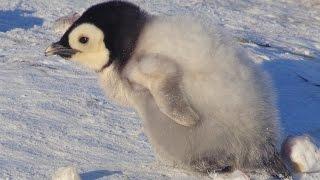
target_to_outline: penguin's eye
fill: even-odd
[[[83,44],[86,44],[89,40],[89,38],[84,36],[83,36],[79,38],[79,42]]]

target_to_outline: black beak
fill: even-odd
[[[80,51],[76,50],[66,47],[62,45],[58,42],[57,42],[55,43],[54,43],[48,47],[45,51],[45,56],[59,55],[60,56],[63,58],[68,59],[72,57],[72,55],[76,54],[76,53]]]

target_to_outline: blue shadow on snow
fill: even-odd
[[[308,134],[315,140],[318,145],[320,145],[320,109],[319,111],[320,103],[320,86],[299,77],[298,74],[304,75],[303,71],[308,72],[313,69],[314,73],[310,75],[319,80],[320,74],[314,72],[320,72],[320,64],[313,61],[304,61],[282,60],[277,61],[266,61],[263,65],[264,69],[269,72],[274,83],[278,99],[278,104],[280,113],[280,117],[285,136],[290,135],[294,135]]]
[[[96,180],[103,177],[115,175],[116,174],[121,175],[124,173],[121,171],[115,171],[103,170],[100,170],[96,171],[92,171],[84,173],[80,175],[82,180]]]
[[[16,9],[17,10],[4,11],[0,11],[0,32],[6,32],[16,28],[29,29],[33,27],[35,25],[39,25],[40,27],[43,23],[43,20],[39,18],[31,16],[32,12],[33,11],[28,11]]]

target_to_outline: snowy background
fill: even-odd
[[[107,100],[99,88],[94,74],[58,57],[48,58],[44,57],[44,49],[52,42],[57,41],[59,37],[53,33],[52,24],[56,19],[74,12],[81,12],[89,6],[102,1],[96,0],[0,0],[0,179],[50,179],[56,169],[69,165],[77,167],[83,179],[166,179],[197,178],[189,173],[169,168],[156,163],[150,146],[142,131],[139,119],[132,110],[121,108]],[[319,145],[320,143],[320,1],[316,0],[244,0],[240,1],[210,0],[132,0],[150,13],[158,15],[191,14],[223,26],[227,30],[245,47],[259,64],[271,74],[278,97],[278,103],[284,136],[291,135],[310,134]]]

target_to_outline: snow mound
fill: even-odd
[[[293,179],[296,180],[316,180],[320,179],[320,151],[317,146],[313,143],[310,137],[306,135],[303,136],[291,137],[289,137],[284,143],[283,150],[283,154],[288,163],[296,174],[294,174]]]
[[[64,167],[60,168],[56,171],[52,177],[52,180],[81,180],[80,176],[77,171],[75,167],[68,166],[70,167]]]
[[[287,139],[285,143],[284,148],[284,152],[287,159],[289,160],[292,167],[295,172],[304,173],[310,173],[319,172],[320,174],[320,151],[312,141],[310,137],[306,135],[303,136],[300,136],[292,138],[292,137]]]

